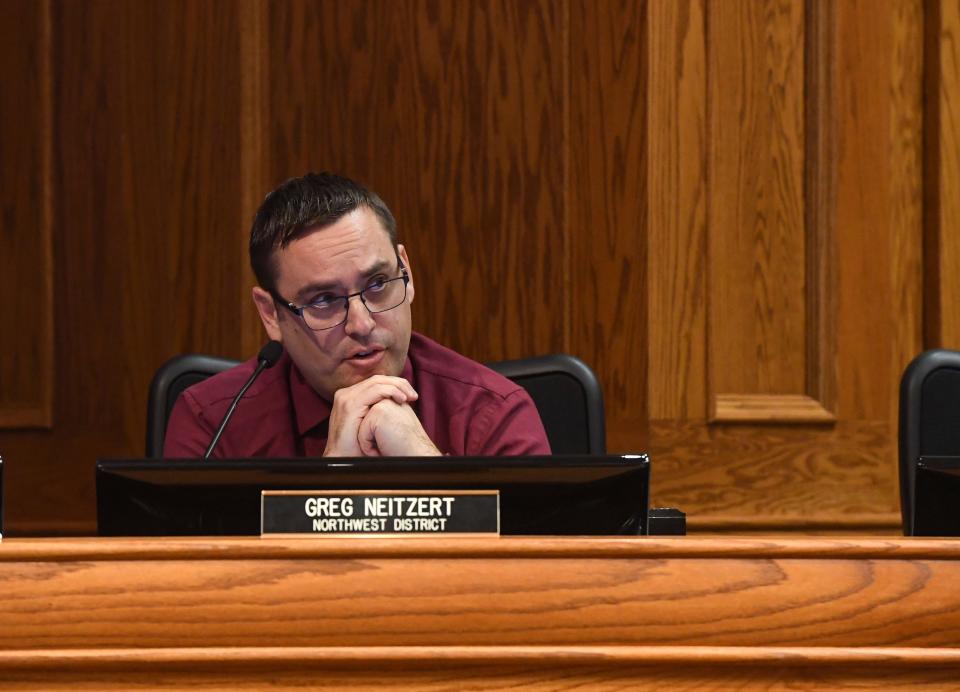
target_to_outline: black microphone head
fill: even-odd
[[[258,355],[258,362],[263,363],[266,369],[272,367],[279,359],[283,352],[283,348],[281,343],[272,339],[262,348]]]

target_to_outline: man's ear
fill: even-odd
[[[279,318],[276,304],[271,294],[259,286],[255,286],[252,290],[252,297],[264,327],[270,339],[282,342],[282,337],[278,322]]]
[[[401,259],[409,277],[409,281],[407,285],[407,298],[408,302],[412,303],[414,298],[415,292],[413,273],[410,262],[403,244],[399,244],[397,247],[397,251]]]

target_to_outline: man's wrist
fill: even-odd
[[[428,437],[421,438],[423,439],[418,440],[420,449],[414,456],[442,456],[442,454],[436,446]]]

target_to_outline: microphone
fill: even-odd
[[[217,444],[228,422],[234,413],[239,401],[263,370],[272,367],[279,359],[283,352],[283,348],[280,342],[271,340],[261,349],[258,355],[258,364],[254,372],[246,382],[232,401],[230,406],[205,453],[203,459],[209,458]]]

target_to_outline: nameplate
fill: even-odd
[[[422,491],[265,491],[261,494],[261,535],[310,535],[317,536],[392,535],[499,535],[499,491],[436,490]]]

